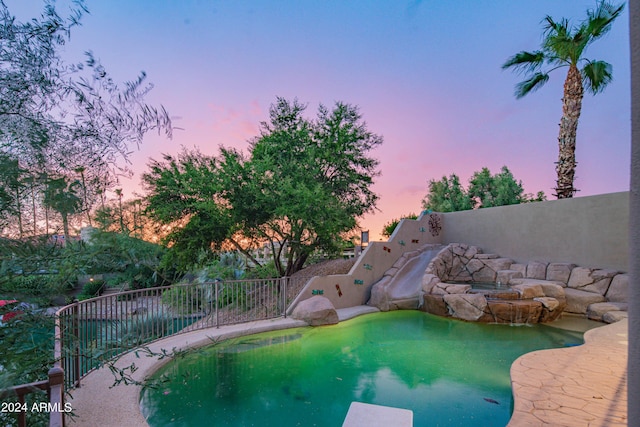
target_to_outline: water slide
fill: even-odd
[[[427,267],[430,262],[440,251],[445,246],[439,245],[427,245],[414,256],[407,259],[409,254],[405,254],[405,260],[400,259],[391,270],[389,270],[381,280],[375,284],[369,304],[376,306],[385,312],[388,308],[388,304],[392,304],[397,306],[397,308],[417,308],[422,302],[422,278]]]

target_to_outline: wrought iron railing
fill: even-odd
[[[286,278],[224,281],[218,280],[202,283],[185,284],[128,291],[79,301],[62,308],[56,312],[55,341],[55,366],[50,371],[49,379],[32,384],[13,387],[12,391],[22,396],[37,388],[47,390],[52,408],[64,408],[64,390],[80,387],[82,377],[122,353],[172,335],[207,328],[286,316],[286,308],[309,278]],[[64,426],[63,411],[51,411],[50,426]],[[24,414],[19,414],[19,426],[25,425]]]

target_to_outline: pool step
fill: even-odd
[[[342,427],[387,427],[391,426],[398,427],[413,427],[413,411],[405,409],[357,402],[352,402],[350,406],[346,417]]]

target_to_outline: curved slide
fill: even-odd
[[[380,281],[373,286],[369,305],[377,306],[380,310],[385,311],[390,309],[389,305],[395,306],[395,308],[417,308],[422,302],[422,278],[427,267],[430,262],[440,251],[445,246],[439,245],[427,245],[420,249],[417,254],[407,253],[400,258],[396,264],[385,275]]]

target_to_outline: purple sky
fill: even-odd
[[[505,164],[530,194],[542,190],[552,200],[557,152],[557,134],[565,69],[556,70],[545,87],[518,101],[512,96],[520,76],[501,69],[501,64],[517,51],[539,49],[544,15],[580,21],[596,1],[571,0],[341,1],[317,1],[87,0],[91,14],[83,19],[83,26],[74,32],[66,54],[77,61],[84,50],[92,50],[119,81],[129,80],[144,69],[155,86],[147,101],[165,105],[179,128],[171,142],[150,134],[139,151],[130,156],[134,170],[143,172],[150,157],[160,158],[161,153],[177,153],[182,145],[215,155],[220,144],[246,149],[248,139],[257,134],[259,122],[266,119],[269,106],[278,95],[310,104],[307,112],[314,116],[319,102],[329,106],[338,100],[358,105],[371,131],[383,135],[385,143],[373,153],[381,162],[375,189],[380,195],[379,212],[363,219],[360,224],[376,238],[384,223],[407,212],[420,212],[428,181],[456,172],[465,185],[473,172],[487,166],[495,173]],[[629,180],[630,142],[630,68],[627,13],[626,9],[609,34],[589,48],[584,56],[613,63],[614,80],[603,94],[585,96],[578,134],[576,186],[581,196],[628,190]],[[40,0],[6,0],[6,4],[22,19],[35,16],[41,8]],[[138,175],[131,181],[122,181],[126,196],[140,189]],[[68,3],[59,1],[61,11]]]

